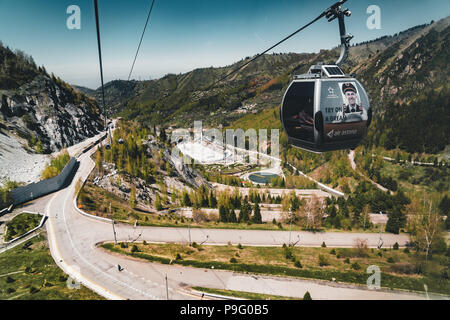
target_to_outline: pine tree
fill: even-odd
[[[208,202],[208,206],[211,208],[216,208],[217,206],[217,200],[213,193],[213,192],[211,189],[209,196]]]
[[[403,227],[404,227],[405,222],[405,218],[401,210],[402,209],[397,206],[396,206],[392,208],[392,210],[388,215],[388,220],[386,226],[386,231],[389,232],[396,234],[399,234],[399,229]]]
[[[262,222],[262,219],[259,205],[257,204],[259,203],[255,203],[253,210],[254,213],[252,218],[252,222],[259,224],[263,223]]]
[[[232,210],[228,210],[228,222],[232,223],[236,223],[237,221],[236,214],[234,210],[235,209],[230,209]]]
[[[159,195],[160,194],[156,194],[155,203],[155,209],[159,211],[163,209],[162,206],[161,199]]]
[[[226,206],[220,205],[219,208],[219,221],[224,223],[228,222],[228,212],[227,208],[224,207]]]
[[[131,190],[130,194],[129,203],[132,208],[135,208],[137,203],[136,196],[136,189],[133,187]]]
[[[241,210],[239,214],[239,223],[244,223],[249,221],[250,220],[251,210],[250,204],[247,202],[245,202],[242,206]]]
[[[193,206],[192,205],[192,203],[190,199],[189,194],[186,190],[183,190],[182,199],[182,204],[187,207]]]

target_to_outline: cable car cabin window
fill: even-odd
[[[283,112],[282,116],[284,125],[289,136],[296,139],[309,141],[310,142],[314,142],[313,110],[314,108],[314,82],[293,82],[289,88],[284,98],[283,107]]]

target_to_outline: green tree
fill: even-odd
[[[226,207],[222,205],[220,205],[219,208],[219,221],[224,223],[228,222],[228,211]]]
[[[155,206],[156,210],[160,211],[161,210],[163,209],[161,201],[161,199],[158,193],[156,195],[155,202]]]
[[[230,209],[232,210],[228,210],[228,222],[232,223],[236,223],[237,221],[236,214],[234,209]]]
[[[189,192],[188,194],[187,190],[183,190],[182,197],[182,205],[186,207],[191,207],[192,205],[192,203],[190,199]]]
[[[242,206],[239,215],[239,223],[244,223],[249,221],[250,220],[251,210],[250,204],[247,202],[245,202]]]
[[[406,211],[410,217],[408,227],[409,227],[411,242],[415,244],[419,250],[426,253],[426,262],[428,259],[428,255],[430,254],[434,244],[441,238],[442,228],[442,218],[438,211],[431,201],[426,200],[420,201],[415,199],[406,207]]]
[[[259,203],[255,203],[253,209],[253,210],[252,222],[259,224],[263,223],[262,222],[262,219],[259,205],[257,204]]]
[[[406,219],[401,209],[402,208],[398,206],[394,206],[396,207],[393,207],[391,212],[389,212],[388,216],[388,220],[386,226],[386,231],[389,232],[396,234],[399,234],[399,230],[405,226]]]
[[[307,291],[304,296],[303,299],[304,300],[312,300],[311,296],[309,292],[310,291]]]
[[[208,199],[208,206],[211,208],[216,208],[217,206],[217,200],[212,190],[211,189]]]
[[[131,188],[130,196],[129,201],[129,205],[133,208],[135,208],[137,203],[136,196],[136,188],[132,187],[134,188]]]
[[[36,146],[36,152],[42,154],[43,152],[43,148],[42,143],[40,138],[39,138],[37,143]]]

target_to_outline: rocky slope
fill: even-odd
[[[31,57],[23,58],[24,54],[19,51],[13,52],[0,44],[0,128],[7,132],[13,133],[26,140],[28,149],[41,153],[51,153],[59,150],[64,147],[70,146],[96,134],[103,129],[103,122],[100,117],[96,101],[76,90],[60,79],[48,74],[43,67],[36,67]]]

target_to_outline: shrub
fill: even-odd
[[[199,209],[194,209],[193,212],[193,219],[196,223],[200,223],[209,221],[209,219],[208,215],[201,210]]]
[[[39,292],[39,289],[36,288],[32,286],[29,288],[29,293],[32,294]]]
[[[232,257],[230,260],[230,263],[237,263],[237,262],[236,258]]]
[[[143,245],[147,245],[148,244],[144,239],[143,244]]]
[[[307,291],[304,296],[303,299],[304,300],[312,300],[311,296],[309,292],[310,291]]]
[[[62,282],[66,282],[68,278],[67,276],[63,275],[62,274],[59,278],[59,281]]]
[[[347,257],[344,261],[344,263],[349,264],[350,264],[350,259],[348,258]]]
[[[341,254],[339,253],[337,253],[336,256],[336,258],[340,259],[341,258]]]
[[[292,250],[290,248],[286,248],[285,251],[285,255],[286,259],[292,259],[293,257]]]
[[[277,222],[275,218],[274,217],[272,222],[274,226],[275,224],[276,226]]]
[[[237,248],[242,250],[243,248],[243,246],[239,243],[237,247]]]
[[[394,263],[394,261],[393,257],[388,257],[387,260],[388,263]]]
[[[14,293],[16,290],[12,288],[9,288],[5,291],[9,294]]]
[[[47,282],[45,279],[45,283],[44,286],[47,287],[51,287],[54,285],[50,282]]]
[[[137,246],[135,245],[133,245],[131,249],[131,251],[132,253],[139,252],[139,250]]]
[[[358,262],[354,262],[351,266],[352,269],[356,270],[360,270],[361,268],[361,267]]]
[[[121,242],[120,245],[121,248],[128,248],[128,244],[127,244],[123,242]]]
[[[355,241],[355,252],[357,257],[366,257],[370,254],[367,253],[369,252],[367,244],[367,240],[357,239]]]
[[[282,225],[279,221],[278,223],[278,227],[279,229],[283,229]]]
[[[399,244],[396,242],[393,246],[393,250],[399,250]]]
[[[6,283],[12,283],[16,281],[12,278],[12,277],[8,276],[6,279]]]
[[[320,254],[319,255],[319,266],[325,266],[329,265],[327,258],[324,255]]]
[[[329,254],[336,255],[336,253],[335,249],[333,249],[329,252],[331,253]]]
[[[326,248],[326,245],[324,241],[321,246],[322,248]]]
[[[176,256],[176,260],[182,260],[182,258],[179,252],[178,254],[177,252]]]
[[[294,264],[294,266],[298,268],[302,268],[303,267],[300,261],[298,260],[296,260]]]
[[[198,246],[196,242],[193,242],[192,245],[193,248],[197,248]]]
[[[447,249],[447,247],[446,240],[442,237],[438,237],[434,242],[431,247],[431,252],[437,254],[446,253]]]
[[[390,271],[397,273],[406,274],[412,274],[416,273],[416,269],[414,265],[410,263],[397,263],[390,266]]]
[[[409,254],[410,252],[411,251],[407,248],[406,247],[403,251],[404,253]]]

